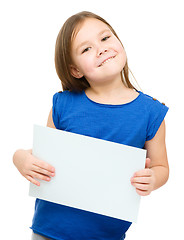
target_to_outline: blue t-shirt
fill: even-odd
[[[63,91],[55,94],[53,98],[53,121],[57,129],[84,135],[105,140],[140,148],[144,148],[145,142],[150,140],[154,137],[164,118],[169,108],[157,100],[141,92],[140,91],[138,97],[129,103],[117,105],[103,104],[95,102],[88,98],[84,91],[76,93],[78,92]],[[36,198],[35,211],[33,219],[32,228],[34,232],[56,240],[120,240],[131,225],[131,223],[126,221],[66,206],[57,204],[42,200]]]

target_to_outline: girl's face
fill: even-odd
[[[94,18],[87,18],[81,26],[74,39],[73,38],[71,53],[72,51],[71,57],[72,55],[73,64],[70,66],[72,75],[77,78],[80,78],[84,76],[89,83],[97,83],[112,80],[117,77],[121,78],[121,72],[125,65],[126,61],[126,54],[122,45],[106,24],[101,21]]]

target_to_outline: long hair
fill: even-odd
[[[65,23],[63,25],[57,37],[55,48],[55,65],[58,76],[60,78],[63,90],[76,91],[81,91],[86,89],[90,86],[85,77],[83,75],[83,77],[79,79],[72,76],[70,70],[70,64],[72,64],[71,50],[72,42],[74,38],[77,33],[77,30],[82,23],[88,18],[94,18],[99,20],[106,24],[110,29],[113,34],[115,35],[122,45],[123,47],[123,45],[118,37],[116,33],[109,23],[99,16],[93,13],[85,11],[76,14],[67,19]],[[129,88],[136,89],[131,83],[129,79],[129,70],[127,61],[127,59],[123,70],[121,75],[123,83]]]

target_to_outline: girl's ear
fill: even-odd
[[[83,76],[83,75],[74,65],[70,65],[70,72],[73,77],[78,78],[82,78]]]

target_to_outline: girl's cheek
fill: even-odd
[[[83,59],[83,68],[85,72],[91,72],[94,66],[94,61],[91,59],[93,58],[87,57]]]
[[[124,54],[122,55],[126,55],[125,51],[122,45],[118,40],[116,43],[116,49],[118,52]]]
[[[119,52],[125,56],[126,56],[125,50],[124,49],[122,45],[120,44],[118,47]]]

